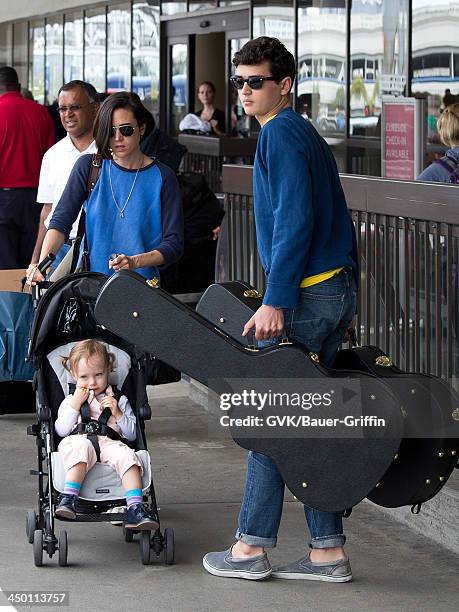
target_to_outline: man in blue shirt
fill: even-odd
[[[294,57],[276,38],[261,37],[247,43],[235,56],[236,75],[231,78],[247,115],[255,116],[261,127],[254,166],[254,204],[258,252],[267,277],[267,286],[262,305],[244,327],[243,336],[255,327],[255,337],[265,346],[276,343],[285,334],[319,355],[321,362],[330,367],[356,310],[358,265],[354,228],[348,212],[335,161],[327,145],[311,123],[294,112],[290,105],[290,94],[296,73]],[[350,564],[343,547],[345,542],[341,513],[329,513],[303,507],[311,536],[311,552],[302,559],[272,570],[265,549],[276,545],[283,504],[284,484],[275,463],[265,455],[249,452],[247,480],[236,533],[237,541],[229,550],[207,554],[203,559],[204,569],[217,576],[261,579],[269,577],[344,582],[352,579]]]

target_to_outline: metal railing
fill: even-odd
[[[214,193],[220,193],[222,189],[222,170],[223,164],[253,164],[256,146],[256,139],[250,138],[240,138],[223,136],[219,137],[213,136],[203,136],[184,134],[179,134],[178,141],[188,149],[183,160],[183,171],[201,173],[206,177],[207,182]]]
[[[459,377],[459,303],[457,269],[459,254],[459,191],[457,186],[389,180],[347,175],[340,175],[350,212],[355,225],[360,256],[360,277],[358,333],[360,343],[377,345],[392,357],[395,363],[404,370],[432,373],[446,378]],[[266,279],[258,259],[253,211],[252,184],[252,167],[224,166],[223,175],[226,215],[217,258],[217,281],[241,279],[264,291]]]
[[[253,163],[255,153],[257,138],[256,134],[248,138],[198,136],[186,134],[180,134],[178,138],[180,143],[184,144],[187,148],[183,163],[183,170],[189,172],[197,172],[203,174],[214,193],[222,192],[222,168],[224,164],[248,165]],[[345,173],[377,177],[381,176],[381,144],[380,139],[345,138],[325,137],[333,154],[340,172]],[[429,160],[439,155],[444,154],[445,148],[437,145],[428,145]]]

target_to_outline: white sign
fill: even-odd
[[[405,75],[389,74],[379,74],[379,86],[381,95],[385,93],[397,94],[399,95],[403,93],[405,88],[406,83],[406,79]]]

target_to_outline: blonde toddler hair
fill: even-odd
[[[77,343],[71,350],[68,357],[62,357],[62,362],[64,366],[69,372],[74,373],[80,360],[84,359],[87,361],[92,358],[97,357],[101,358],[107,371],[112,372],[114,368],[115,360],[115,356],[111,353],[108,352],[106,347],[103,343],[90,339],[88,339]]]

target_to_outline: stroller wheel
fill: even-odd
[[[34,561],[35,567],[41,567],[43,564],[43,534],[42,530],[38,529],[34,531],[33,547]]]
[[[34,540],[34,533],[38,526],[37,516],[35,510],[28,510],[26,517],[26,533],[28,540],[28,542],[32,544]]]
[[[67,531],[63,530],[59,532],[58,545],[58,562],[59,566],[67,566],[68,546]]]
[[[174,563],[175,553],[175,541],[174,532],[172,528],[166,528],[164,532],[164,561],[166,565],[171,565]]]
[[[151,531],[141,531],[140,534],[139,545],[141,561],[143,565],[147,565],[150,563],[151,545]]]
[[[129,543],[133,541],[134,533],[135,532],[131,529],[125,529],[127,528],[123,526],[123,533],[125,542],[129,542]]]

